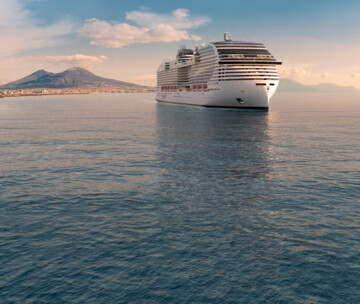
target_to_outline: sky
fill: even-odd
[[[41,69],[53,72],[59,72],[74,66],[83,67],[100,76],[145,85],[156,85],[156,69],[164,59],[175,56],[180,45],[185,45],[190,48],[203,43],[223,40],[223,32],[229,32],[233,40],[243,40],[263,43],[276,58],[284,63],[279,68],[280,78],[291,78],[305,84],[332,83],[360,88],[360,0],[306,0],[300,1],[286,0],[266,0],[248,1],[239,0],[205,1],[113,0],[0,0],[0,84],[16,80]]]

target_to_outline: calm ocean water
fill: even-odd
[[[152,94],[116,94],[11,98],[0,99],[0,303],[360,303],[360,94],[279,93],[274,96],[270,112],[228,110],[157,104]]]

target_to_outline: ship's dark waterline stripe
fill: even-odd
[[[200,106],[210,108],[224,108],[241,109],[249,109],[264,110],[268,110],[268,107],[256,107],[238,106],[227,106],[209,105],[200,105],[189,103],[172,102],[164,101],[157,99],[155,100],[158,102],[168,104],[188,105],[195,106]]]

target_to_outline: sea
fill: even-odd
[[[0,98],[0,303],[287,303],[360,303],[360,93],[284,93],[278,92],[272,99],[269,111],[209,108],[155,103],[155,94],[109,94]]]

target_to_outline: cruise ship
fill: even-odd
[[[233,41],[228,33],[224,33],[224,41],[204,44],[192,50],[183,46],[178,51],[176,58],[163,61],[157,71],[157,93],[156,98],[158,102],[163,102],[213,107],[252,108],[268,109],[270,98],[274,95],[279,83],[279,79],[276,66],[282,64],[265,48],[264,44],[242,41]]]

